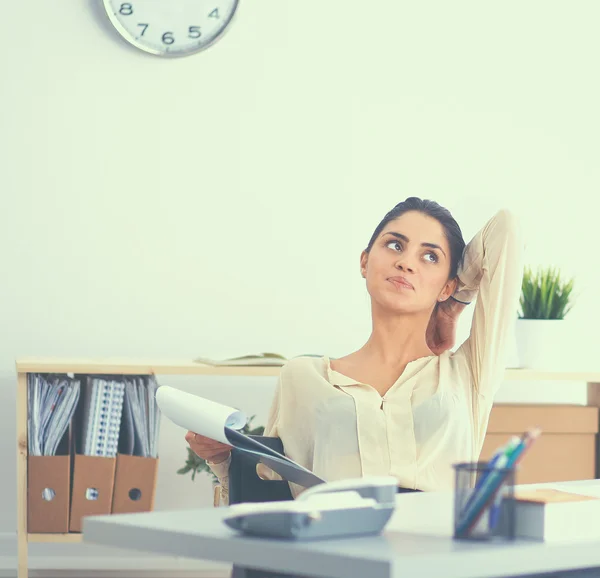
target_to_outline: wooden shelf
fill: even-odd
[[[71,543],[82,542],[83,538],[81,533],[29,533],[27,536],[27,542],[50,543]]]
[[[281,367],[257,366],[239,366],[217,367],[194,362],[189,360],[145,360],[112,358],[98,359],[22,358],[16,361],[17,373],[89,373],[112,374],[201,375],[248,376],[278,376]]]
[[[88,373],[111,374],[146,374],[169,375],[256,376],[277,376],[280,372],[281,368],[277,366],[241,366],[217,367],[198,363],[188,360],[145,360],[122,358],[77,359],[45,358],[21,358],[16,361],[17,373]],[[510,381],[516,380],[539,381],[553,380],[568,381],[576,381],[600,383],[600,371],[570,370],[560,370],[506,369],[505,374],[505,380]]]
[[[533,381],[546,381],[550,380],[561,381],[579,381],[589,383],[600,383],[600,371],[586,370],[545,370],[523,369],[507,369],[505,372],[505,380],[510,381],[516,380]]]

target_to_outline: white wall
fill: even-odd
[[[228,36],[204,54],[165,62],[127,47],[107,26],[98,0],[59,2],[9,2],[3,8],[3,49],[0,53],[0,250],[1,404],[3,476],[0,480],[0,532],[14,532],[14,358],[23,355],[176,357],[221,356],[272,350],[291,355],[314,352],[342,355],[360,346],[369,334],[368,302],[358,270],[358,256],[380,218],[397,202],[412,194],[438,200],[454,212],[468,240],[495,210],[506,205],[521,215],[527,236],[527,262],[558,265],[577,277],[578,303],[568,319],[573,336],[569,356],[593,350],[600,309],[595,290],[599,281],[596,198],[600,185],[600,86],[596,78],[600,5],[594,0],[571,3],[538,1],[496,4],[472,1],[412,3],[383,0],[377,3],[245,1]],[[164,425],[157,508],[209,504],[208,480],[193,483],[173,473],[186,456],[181,432]],[[266,411],[273,380],[188,379],[185,386],[255,411]],[[500,395],[512,399],[521,392],[515,384]],[[569,395],[580,396],[582,388],[569,385]],[[468,327],[468,312],[460,329],[463,337]]]

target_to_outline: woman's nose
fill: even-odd
[[[403,257],[397,260],[396,267],[401,270],[405,271],[414,272],[414,267],[412,263],[411,259],[403,255]]]

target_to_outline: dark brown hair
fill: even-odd
[[[449,211],[434,201],[421,199],[417,197],[409,197],[404,201],[399,203],[386,214],[375,230],[365,251],[369,253],[375,241],[389,222],[399,217],[403,214],[409,211],[418,211],[437,220],[443,227],[445,235],[450,247],[450,260],[451,262],[449,278],[452,279],[457,276],[458,269],[462,261],[463,252],[465,247],[465,243],[460,227]]]

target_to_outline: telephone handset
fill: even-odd
[[[223,520],[229,527],[249,535],[297,540],[304,539],[319,539],[349,537],[380,534],[394,512],[397,488],[397,478],[389,476],[374,476],[370,477],[343,480],[320,484],[304,491],[293,501],[236,504],[229,507],[230,514]]]
[[[347,492],[355,492],[364,498],[371,498],[375,499],[379,502],[385,502],[394,501],[397,488],[398,481],[395,477],[389,476],[372,476],[368,477],[340,480],[316,485],[302,492],[297,499],[299,501],[309,500],[316,495],[328,493]]]

